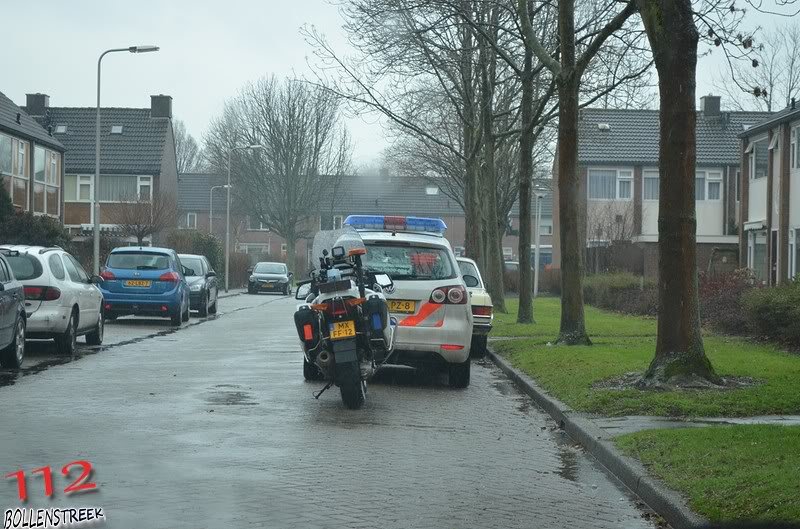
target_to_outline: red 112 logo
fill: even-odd
[[[66,464],[62,467],[61,472],[64,477],[68,479],[73,467],[81,467],[81,474],[65,488],[63,492],[69,494],[97,489],[97,484],[88,480],[92,472],[92,465],[89,461],[83,460],[77,460]],[[6,474],[6,478],[17,478],[18,495],[21,502],[26,502],[27,498],[26,476],[24,469]],[[45,496],[52,497],[53,493],[53,481],[51,468],[49,465],[32,470],[32,474],[41,474],[44,481],[44,486]]]

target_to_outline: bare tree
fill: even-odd
[[[202,170],[203,161],[202,150],[195,139],[186,129],[184,122],[180,120],[173,120],[173,128],[175,140],[176,157],[178,172],[179,174],[192,172]]]
[[[338,186],[342,175],[350,170],[351,148],[348,134],[342,124],[338,98],[329,92],[295,80],[280,80],[270,77],[248,85],[226,107],[223,114],[213,122],[205,139],[206,151],[213,166],[219,171],[225,170],[229,152],[235,147],[245,145],[260,145],[263,149],[251,152],[240,152],[231,159],[233,193],[237,203],[252,217],[259,220],[286,241],[289,268],[294,269],[295,247],[298,240],[314,233],[318,227],[311,221],[321,213],[322,203]]]
[[[632,201],[619,202],[613,201],[606,201],[589,205],[586,216],[587,222],[586,236],[587,242],[598,241],[610,242],[631,240],[636,235],[634,217],[635,209]]]
[[[735,61],[714,80],[714,88],[726,97],[726,103],[732,108],[739,110],[758,110],[772,112],[789,105],[792,99],[800,96],[800,22],[794,21],[781,26],[776,26],[769,32],[764,34],[759,43],[753,46],[751,61]]]
[[[125,236],[136,238],[138,245],[142,245],[145,239],[152,236],[156,236],[167,230],[175,228],[178,215],[176,198],[172,194],[154,193],[153,199],[134,196],[123,198],[121,203],[109,205],[107,214],[110,222],[116,225],[120,233]]]

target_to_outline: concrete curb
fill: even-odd
[[[487,351],[488,356],[516,385],[550,415],[571,438],[578,442],[608,470],[652,509],[661,516],[675,529],[695,529],[709,526],[709,522],[696,514],[686,505],[686,501],[676,492],[665,486],[661,481],[651,477],[641,463],[634,459],[623,455],[604,432],[589,419],[581,416],[565,404],[549,395],[530,377],[513,367],[509,362],[492,351]]]
[[[222,292],[218,294],[218,298],[222,299],[223,298],[231,297],[240,295],[244,293],[246,291],[243,289],[231,289],[228,293]]]

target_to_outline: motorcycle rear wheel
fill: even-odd
[[[366,394],[366,382],[357,378],[353,381],[349,381],[340,385],[340,391],[342,400],[346,407],[350,409],[359,409],[364,405]]]

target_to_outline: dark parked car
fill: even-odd
[[[185,277],[190,290],[190,309],[199,311],[199,317],[206,317],[209,313],[214,315],[217,311],[218,291],[218,284],[217,275],[207,258],[201,255],[185,254],[179,254],[179,258],[184,268]]]
[[[26,331],[26,315],[24,305],[24,292],[22,283],[16,280],[6,257],[10,252],[0,252],[0,366],[7,368],[20,368],[24,360]]]
[[[291,280],[293,276],[284,263],[276,262],[259,262],[253,267],[248,284],[248,294],[254,294],[261,292],[278,292],[289,296],[292,292]]]
[[[103,280],[100,286],[104,299],[105,314],[107,319],[114,319],[119,316],[130,315],[169,317],[173,325],[180,326],[181,322],[190,320],[189,291],[184,275],[184,271],[176,252],[172,249],[151,247],[117,247],[109,254],[106,265],[101,274]]]

